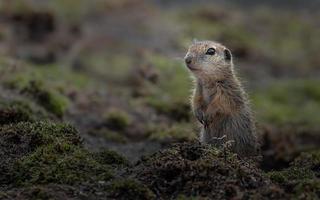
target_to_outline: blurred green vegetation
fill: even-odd
[[[7,58],[3,57],[1,62],[0,69],[2,76],[2,81],[7,85],[15,88],[20,89],[26,86],[30,81],[39,80],[53,88],[60,90],[67,85],[69,85],[74,88],[81,89],[89,85],[89,77],[85,75],[72,70],[70,67],[63,64],[56,63],[50,64],[45,64],[41,66],[27,62],[19,61],[13,64]]]
[[[317,36],[320,30],[316,28],[318,21],[302,12],[297,13],[287,10],[272,10],[266,7],[250,10],[250,15],[246,15],[243,11],[233,8],[227,9],[219,6],[215,7],[209,6],[206,7],[200,6],[177,14],[180,22],[184,25],[186,31],[184,35],[189,41],[193,38],[202,38],[213,39],[221,42],[228,46],[240,59],[244,59],[248,61],[253,60],[259,60],[281,68],[289,68],[293,70],[297,70],[304,73],[313,69],[317,68],[320,63],[317,48],[320,44],[320,40]]]
[[[150,127],[150,134],[149,139],[159,141],[188,141],[195,140],[197,136],[193,131],[194,126],[192,124],[188,123],[175,123],[177,124],[170,126],[172,127],[162,127],[160,126]]]
[[[155,54],[149,54],[151,55],[147,58],[154,66],[160,72],[159,79],[159,84],[154,88],[155,92],[152,98],[155,98],[159,100],[166,100],[171,102],[178,101],[186,102],[189,100],[184,97],[189,96],[191,89],[192,83],[192,79],[182,61],[178,61],[171,58],[165,57],[161,55]]]
[[[295,124],[307,126],[316,126],[320,124],[319,111],[320,113],[320,89],[319,80],[290,80],[286,81],[275,81],[269,86],[262,89],[252,92],[251,99],[252,97],[252,102],[256,110],[256,114],[259,118],[261,122],[265,122],[276,125]]]

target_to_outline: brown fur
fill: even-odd
[[[192,103],[193,110],[202,127],[200,139],[203,142],[213,144],[219,147],[223,145],[227,141],[231,141],[232,145],[232,150],[242,156],[255,155],[257,151],[257,138],[254,124],[249,104],[245,93],[235,74],[231,54],[229,50],[221,44],[209,41],[203,41],[201,42],[196,42],[190,47],[186,57],[190,61],[186,64],[195,78],[195,89],[193,94]],[[209,55],[206,54],[208,48],[215,48],[215,55]]]

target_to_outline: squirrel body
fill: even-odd
[[[247,96],[242,86],[235,73],[232,59],[232,55],[229,49],[218,43],[210,41],[199,41],[191,45],[185,58],[186,64],[195,79],[195,87],[192,98],[192,108],[195,115],[201,125],[200,142],[207,143],[220,147],[229,141],[231,145],[231,149],[236,153],[242,156],[253,155],[257,153],[258,144],[257,139],[256,130],[249,103]]]

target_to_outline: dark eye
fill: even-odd
[[[209,48],[206,53],[206,55],[214,55],[216,51],[214,48]]]

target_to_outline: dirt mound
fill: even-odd
[[[208,197],[214,199],[247,198],[267,199],[284,197],[283,191],[272,184],[268,177],[264,176],[261,170],[257,168],[254,160],[242,160],[227,150],[220,151],[212,147],[201,145],[198,143],[182,143],[143,159],[136,166],[135,171],[137,178],[146,185],[158,196],[165,199],[183,195],[184,196]]]

